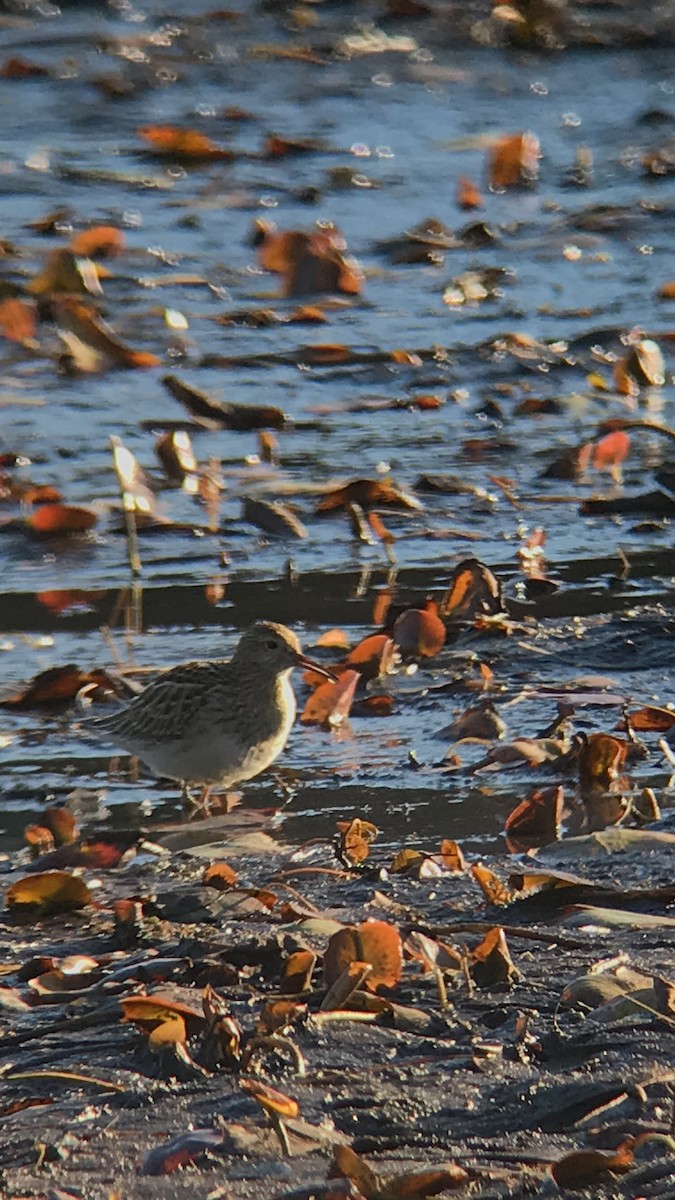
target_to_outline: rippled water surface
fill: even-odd
[[[643,430],[634,434],[621,485],[600,471],[572,480],[542,478],[542,471],[563,449],[595,436],[602,420],[627,416],[672,425],[672,305],[658,298],[658,287],[672,276],[674,178],[647,178],[640,163],[646,149],[674,143],[675,108],[670,47],[574,48],[550,56],[454,37],[452,5],[431,20],[388,22],[378,7],[309,5],[304,29],[284,9],[243,3],[230,13],[191,3],[188,15],[153,1],[139,6],[8,7],[0,23],[0,54],[46,68],[46,77],[0,79],[0,208],[5,280],[23,290],[66,235],[41,238],[28,224],[61,207],[66,227],[108,222],[125,229],[127,250],[109,264],[100,307],[120,338],[161,357],[161,368],[87,375],[64,372],[53,325],[40,325],[34,350],[0,342],[1,451],[24,457],[11,477],[55,485],[69,503],[91,506],[101,518],[93,535],[54,542],[32,540],[18,524],[2,531],[1,677],[9,689],[54,664],[164,666],[192,657],[227,653],[250,618],[265,616],[294,624],[308,648],[327,627],[342,626],[353,642],[372,629],[372,599],[397,571],[398,603],[441,592],[455,563],[471,554],[490,564],[502,580],[518,628],[509,638],[465,632],[419,672],[394,676],[395,713],[388,719],[355,718],[338,732],[296,728],[279,767],[291,789],[284,810],[284,835],[301,842],[351,810],[371,817],[390,839],[445,834],[479,845],[499,836],[506,815],[534,780],[438,769],[448,744],[434,735],[472,702],[472,655],[491,665],[509,735],[538,733],[555,718],[555,702],[521,695],[524,684],[560,686],[581,675],[603,675],[619,697],[666,703],[672,695],[672,527],[666,515],[636,509],[621,516],[580,516],[579,503],[590,496],[634,496],[657,488],[653,476],[668,469],[669,440]],[[290,418],[278,437],[280,466],[259,464],[257,433],[191,430],[198,460],[220,460],[225,486],[216,533],[190,495],[162,488],[160,510],[187,530],[142,536],[135,633],[123,634],[130,605],[126,543],[118,528],[109,436],[118,435],[146,469],[159,475],[153,428],[186,416],[160,382],[169,369],[217,399],[278,405]],[[77,787],[100,789],[119,823],[137,818],[139,803],[160,817],[175,814],[175,792],[168,784],[109,773],[109,756],[78,728],[71,713],[2,714],[2,826],[12,841],[48,794],[62,799]],[[263,214],[284,230],[335,221],[367,276],[362,296],[327,308],[325,325],[223,326],[218,319],[249,308],[289,313],[299,301],[279,296],[279,278],[261,270],[249,237],[252,219]],[[394,565],[380,544],[359,544],[345,515],[317,517],[316,491],[337,479],[388,474],[412,491],[422,475],[457,475],[467,490],[448,494],[417,491],[422,509],[381,514],[394,536]],[[535,131],[544,151],[537,188],[494,194],[484,184],[487,137],[524,129]],[[147,155],[136,130],[168,123],[197,129],[234,152],[233,162],[188,168]],[[643,390],[637,402],[613,392],[612,365],[635,326],[660,343],[666,360],[666,387]],[[242,495],[287,498],[309,529],[303,541],[268,538],[241,518]],[[458,234],[458,248],[438,253],[436,262],[401,265],[389,244],[431,216]],[[534,603],[524,595],[516,552],[528,530],[546,528],[546,556],[560,591]],[[505,268],[500,294],[475,306],[448,307],[443,292],[463,271]],[[398,41],[358,54],[344,42],[367,16]],[[321,139],[322,149],[275,159],[265,155],[265,138],[273,132],[290,139]],[[577,729],[612,729],[621,713],[619,704],[579,708]],[[454,202],[460,174],[481,182],[485,203],[479,213],[462,213]],[[569,187],[570,169],[583,146],[593,151],[592,187]],[[246,790],[253,804],[277,807],[283,794],[268,775]],[[667,763],[654,750],[641,775],[669,799]],[[85,601],[56,615],[44,593],[82,588]],[[355,352],[318,366],[312,348],[329,343]],[[526,398],[556,401],[553,411],[533,415],[516,411]],[[461,231],[477,220],[490,228],[474,246]],[[459,748],[468,766],[484,756],[485,746]],[[114,99],[100,77],[122,81],[126,94]],[[166,309],[183,314],[186,330],[167,324]],[[421,410],[417,399],[438,396],[441,407]],[[21,513],[7,500],[7,519]]]

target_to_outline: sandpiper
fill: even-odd
[[[332,673],[304,656],[297,636],[284,625],[260,620],[243,634],[231,659],[189,662],[164,671],[124,709],[92,721],[89,726],[144,762],[156,775],[181,781],[185,795],[190,784],[215,785],[227,789],[256,776],[272,764],[286,745],[296,714],[296,701],[289,677],[295,667],[305,667],[334,680]]]

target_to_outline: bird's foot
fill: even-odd
[[[233,792],[221,793],[214,791],[213,785],[205,785],[198,794],[193,795],[185,788],[182,795],[186,812],[189,819],[208,817],[217,813],[228,814],[241,803],[242,796],[241,792]]]

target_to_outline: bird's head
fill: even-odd
[[[284,625],[268,621],[259,621],[250,627],[242,636],[237,646],[234,658],[255,665],[267,674],[277,675],[297,667],[314,671],[332,680],[336,677],[327,669],[304,655],[299,640],[294,632]]]

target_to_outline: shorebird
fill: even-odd
[[[332,673],[304,656],[297,636],[282,624],[259,620],[242,635],[231,659],[189,662],[164,671],[123,710],[90,721],[89,726],[130,753],[139,757],[156,775],[181,781],[184,795],[188,795],[188,785],[205,785],[201,800],[203,805],[213,784],[226,789],[254,777],[271,765],[285,748],[296,714],[296,702],[289,675],[295,667],[305,667],[334,680]]]

